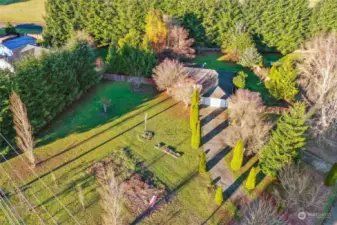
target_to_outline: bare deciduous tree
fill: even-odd
[[[193,92],[195,88],[199,88],[200,91],[200,86],[195,84],[196,83],[192,80],[187,78],[185,79],[181,79],[174,85],[173,85],[171,94],[174,100],[175,99],[177,101],[181,101],[185,104],[186,108],[190,103],[192,98]]]
[[[278,213],[276,208],[273,205],[272,201],[267,199],[261,198],[263,199],[256,200],[250,204],[249,205],[245,205],[242,210],[243,216],[239,223],[236,224],[255,225],[285,225],[290,224],[282,218]]]
[[[163,62],[153,69],[153,78],[157,86],[158,91],[159,90],[167,90],[168,92],[169,93],[172,86],[175,85],[178,80],[178,79],[185,78],[187,75],[184,68],[183,64],[176,60],[165,59]]]
[[[13,115],[14,124],[14,128],[16,131],[17,136],[16,137],[16,142],[19,149],[23,152],[24,152],[30,163],[34,168],[35,164],[35,158],[33,150],[34,143],[33,142],[33,136],[32,127],[28,118],[27,110],[25,105],[21,100],[18,94],[14,91],[12,91],[10,98],[10,110],[12,111]]]
[[[302,49],[299,51],[303,57],[303,61],[297,65],[301,73],[299,82],[304,92],[303,96],[304,98],[311,108],[309,115],[311,116],[309,121],[314,134],[319,135],[323,134],[328,131],[337,120],[337,43],[337,37],[335,33],[324,35],[317,37],[303,45]]]
[[[310,172],[302,168],[298,165],[288,165],[281,170],[279,174],[280,188],[275,190],[275,196],[278,201],[286,208],[297,212],[302,211],[321,210],[326,201],[327,197],[327,193],[322,190],[323,184],[317,181]]]
[[[231,146],[235,146],[235,145],[238,140],[242,140],[246,146],[245,154],[249,155],[257,153],[269,139],[269,130],[271,129],[272,125],[267,119],[264,113],[265,108],[261,97],[259,93],[248,91],[250,90],[239,89],[241,90],[237,90],[236,94],[231,96],[229,100],[229,109],[228,114],[231,124],[229,128],[227,128],[225,133],[224,138],[225,143]]]
[[[101,186],[99,192],[101,199],[101,205],[103,209],[102,220],[104,225],[118,225],[122,224],[123,218],[122,214],[123,194],[124,193],[123,186],[119,184],[115,176],[113,169],[109,167],[104,170],[104,179],[100,182]]]
[[[195,51],[192,47],[193,43],[194,43],[194,39],[189,38],[189,32],[185,29],[183,27],[177,26],[173,26],[169,31],[167,39],[167,47],[171,52],[173,57],[178,59],[183,58],[195,58]]]

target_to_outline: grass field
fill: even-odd
[[[216,208],[213,201],[214,193],[213,189],[207,188],[210,182],[210,177],[197,175],[198,155],[201,150],[194,150],[190,148],[190,134],[187,110],[182,106],[163,94],[156,94],[153,89],[148,87],[142,92],[136,93],[130,90],[129,84],[106,82],[100,84],[75,105],[71,106],[66,113],[60,116],[37,138],[35,151],[37,158],[40,163],[35,170],[82,224],[99,224],[101,208],[98,201],[99,197],[96,190],[97,184],[92,176],[88,176],[85,171],[92,163],[105,157],[120,147],[129,147],[132,152],[145,161],[145,165],[162,181],[170,188],[172,196],[178,196],[170,206],[159,214],[159,219],[170,220],[170,224],[189,224],[190,214],[198,215],[202,222],[208,218],[209,224],[217,224],[220,218],[230,219],[231,215],[227,210],[235,211],[235,207],[228,202],[213,215]],[[40,181],[35,178],[23,163],[19,156],[9,161],[10,165],[2,163],[7,173],[11,174],[16,183],[29,198],[36,209],[49,224],[48,215],[44,213],[41,205],[33,198],[32,193],[36,194],[44,207],[62,224],[75,224]],[[182,158],[176,159],[155,149],[154,145],[158,142],[162,142],[173,147],[179,152],[183,153]],[[143,122],[145,113],[148,113],[148,129],[155,133],[154,139],[148,142],[140,142],[136,136],[144,130]],[[79,184],[83,186],[85,195],[86,209],[82,209],[77,198],[75,186]],[[9,182],[1,168],[1,188],[12,193],[14,189],[13,182]],[[107,114],[104,114],[100,101],[103,97],[112,99],[112,105],[108,110]],[[33,213],[27,213],[25,219],[28,224],[36,224],[37,218]],[[19,195],[10,195],[10,200],[20,205]],[[15,173],[19,174],[26,182],[21,183]],[[135,218],[126,213],[128,223]],[[53,176],[57,178],[58,185],[54,185]]]
[[[5,22],[22,23],[31,23],[44,24],[43,16],[45,12],[44,4],[44,0],[5,0],[0,0],[0,22],[5,23]],[[13,3],[4,5],[6,2],[10,3],[10,1],[14,2]]]

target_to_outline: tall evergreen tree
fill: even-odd
[[[300,151],[305,147],[306,143],[306,132],[308,128],[306,124],[305,113],[305,104],[297,102],[293,106],[290,112],[285,112],[282,116],[277,123],[277,127],[275,131],[273,131],[272,136],[269,142],[262,150],[260,155],[260,159],[259,163],[262,170],[266,175],[270,176],[275,177],[280,169],[292,162],[293,159],[299,156]]]
[[[252,167],[250,171],[246,182],[245,184],[246,188],[250,190],[254,189],[256,185],[256,181],[257,171],[256,167]]]
[[[316,35],[320,33],[327,33],[337,29],[337,2],[334,0],[321,0],[316,3],[316,4],[313,10],[313,11],[310,23],[310,29],[312,36]]]
[[[245,18],[249,25],[268,47],[275,47],[284,54],[290,53],[299,47],[299,46],[308,35],[309,33],[309,19],[312,11],[309,9],[307,0],[246,0],[243,5],[243,11],[245,15]]]
[[[74,21],[75,13],[74,5],[63,0],[46,0],[46,12],[45,21],[46,25],[43,34],[45,39],[50,45],[55,46],[60,46],[64,44],[71,36],[74,30],[73,21]]]

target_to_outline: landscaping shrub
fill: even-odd
[[[256,48],[250,47],[252,48],[247,48],[240,56],[240,58],[238,64],[239,64],[245,67],[251,67],[249,68],[259,65],[262,61],[262,57],[259,53]]]
[[[195,132],[197,122],[199,121],[199,92],[196,88],[193,92],[192,101],[191,99],[190,114],[190,126],[193,134],[194,130]]]
[[[207,172],[207,167],[206,156],[206,152],[205,154],[204,152],[200,154],[199,157],[199,173],[202,174],[203,174]]]
[[[200,120],[196,123],[196,127],[194,131],[195,132],[192,132],[191,144],[192,148],[197,149],[199,148],[201,140],[201,133]]]
[[[249,175],[245,184],[246,188],[250,190],[254,189],[256,184],[257,169],[258,168],[255,167],[251,168],[251,169],[249,173]]]
[[[69,48],[56,51],[46,54],[38,58],[30,56],[23,59],[17,64],[15,81],[18,92],[23,102],[26,104],[29,117],[32,124],[34,133],[38,132],[41,128],[50,122],[55,116],[61,112],[70,104],[77,99],[91,87],[99,82],[101,78],[101,74],[97,73],[95,69],[95,54],[85,41],[79,41],[75,44],[69,46]]]
[[[223,198],[223,190],[221,186],[218,186],[216,190],[215,199],[216,204],[220,206],[221,205],[222,205],[224,199]]]
[[[231,161],[231,169],[234,170],[239,170],[241,167],[243,162],[244,150],[244,142],[243,144],[242,140],[238,140],[236,145],[233,151],[233,157]]]
[[[246,84],[246,79],[248,76],[247,74],[242,71],[241,71],[237,74],[238,75],[234,77],[233,80],[234,85],[238,88],[242,88],[241,89],[245,88]]]
[[[296,68],[296,64],[298,60],[298,56],[291,54],[286,56],[274,64],[271,69],[268,76],[269,78],[265,83],[266,87],[273,96],[277,99],[283,99],[289,102],[293,101],[298,93],[299,89],[296,83],[296,80],[299,75],[299,71]]]
[[[325,179],[325,185],[330,186],[334,186],[337,180],[337,163],[335,163],[330,170]]]
[[[8,34],[17,34],[16,28],[10,23],[8,22],[6,25],[5,29],[5,33]]]
[[[109,51],[106,61],[107,69],[106,67],[106,72],[113,74],[120,74],[136,76],[147,77],[151,77],[152,73],[152,70],[156,63],[155,56],[150,50],[138,47],[128,46],[130,45],[125,45],[119,48],[117,48],[111,45]]]
[[[300,151],[305,147],[306,143],[306,132],[308,128],[306,124],[305,113],[305,104],[298,102],[293,105],[290,112],[284,112],[281,117],[278,121],[276,130],[272,132],[271,138],[267,145],[261,150],[260,159],[259,163],[263,173],[269,176],[275,177],[280,169],[292,162],[294,158],[298,157]]]

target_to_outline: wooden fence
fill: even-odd
[[[103,77],[103,79],[114,81],[126,82],[133,83],[138,83],[151,85],[155,85],[155,84],[152,78],[139,77],[135,76],[120,75],[114,74],[104,74]]]

